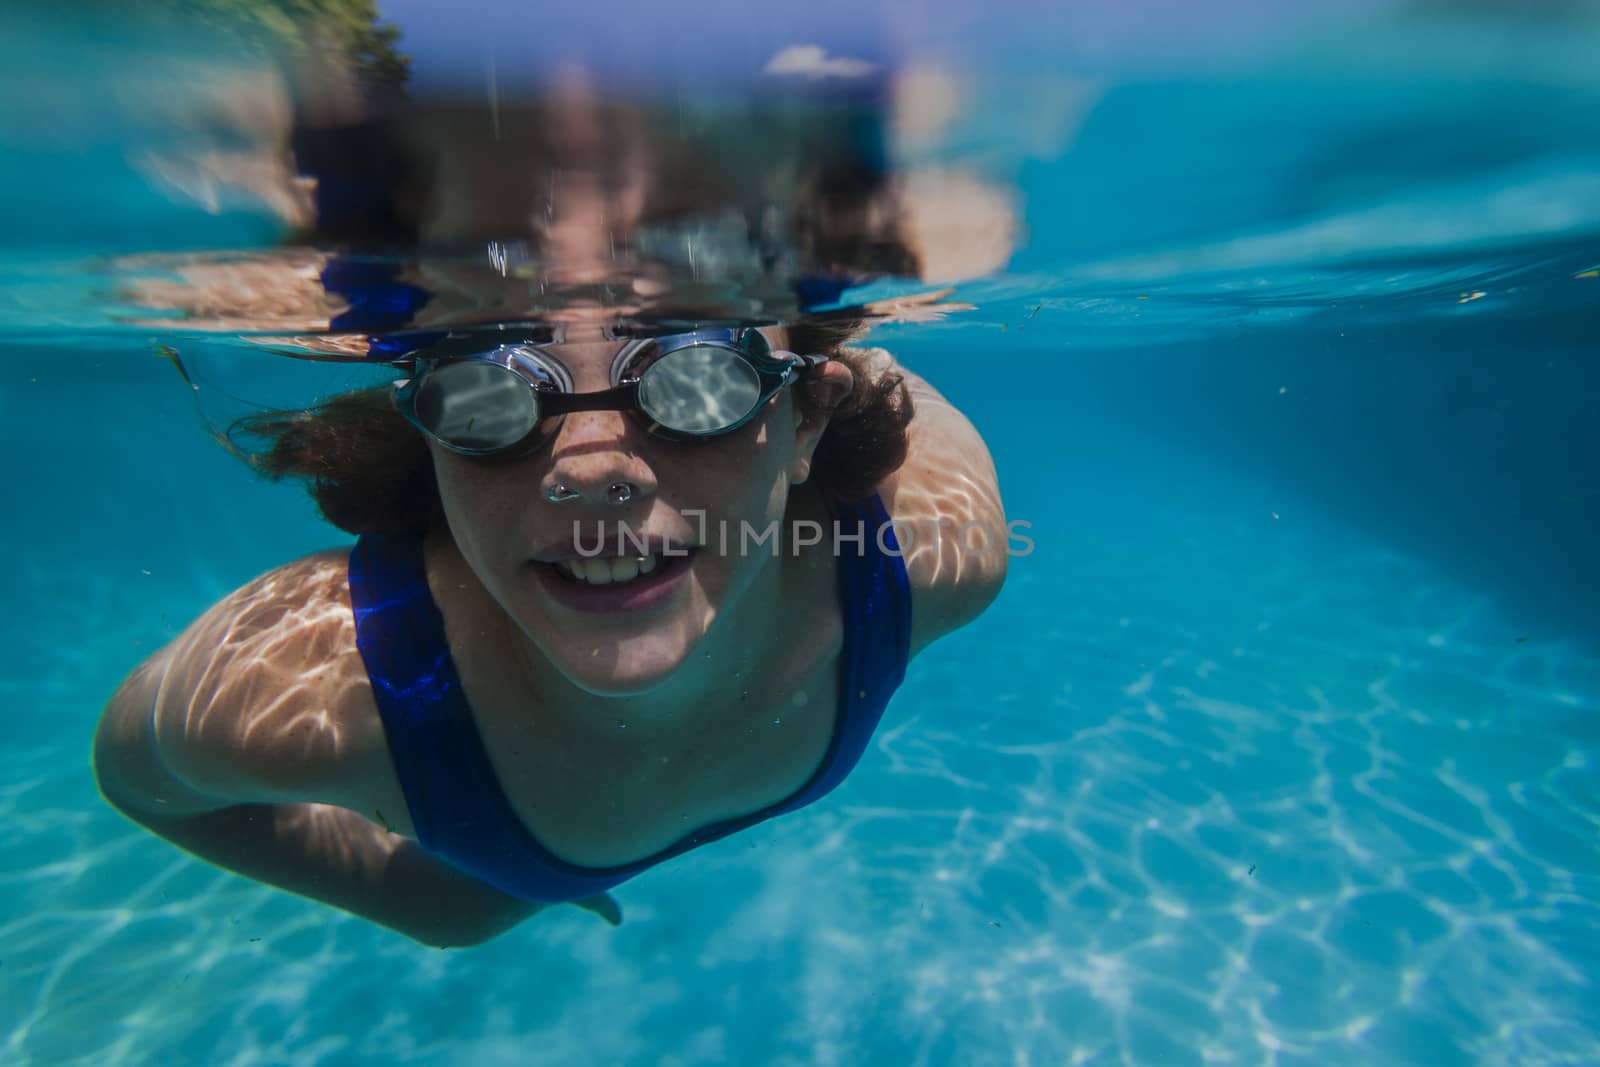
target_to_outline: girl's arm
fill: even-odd
[[[345,642],[349,611],[335,572],[343,572],[343,553],[289,564],[239,591],[206,614],[170,646],[135,671],[111,699],[99,724],[92,753],[96,777],[105,799],[134,821],[202,859],[251,878],[333,905],[439,948],[476,944],[495,936],[545,907],[509,896],[429,855],[415,842],[376,820],[404,818],[403,801],[377,802],[402,809],[387,813],[372,807],[387,756],[354,644]],[[603,900],[586,905],[605,914]]]
[[[912,654],[938,638],[976,619],[997,596],[1005,578],[1011,541],[994,465],[983,438],[964,415],[924,379],[895,362],[887,352],[881,352],[882,368],[903,376],[916,410],[909,428],[907,461],[878,488],[898,531],[910,531],[902,546],[913,591]]]

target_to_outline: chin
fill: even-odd
[[[664,647],[660,641],[647,638],[599,645],[599,652],[574,650],[551,651],[551,659],[572,684],[596,696],[619,697],[643,695],[663,684],[688,661],[696,643],[670,642],[670,647]]]

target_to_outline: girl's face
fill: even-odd
[[[604,411],[568,413],[552,436],[533,454],[507,462],[467,458],[431,445],[446,518],[456,544],[483,585],[536,650],[578,687],[603,696],[647,691],[683,664],[719,618],[732,613],[761,575],[776,564],[771,541],[740,548],[740,529],[762,532],[781,527],[791,486],[805,479],[826,419],[807,419],[789,389],[781,390],[752,420],[735,432],[703,442],[671,442],[649,436],[628,412]],[[610,388],[609,370],[618,342],[567,343],[549,350],[567,367],[580,394]],[[781,328],[762,330],[776,349],[786,342]],[[560,485],[572,498],[553,503],[546,494]],[[631,486],[631,497],[620,503],[613,485]],[[727,552],[719,551],[719,530],[727,529]],[[611,581],[596,583],[602,559]]]

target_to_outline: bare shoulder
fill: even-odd
[[[316,554],[274,569],[219,601],[164,651],[152,714],[153,742],[174,774],[198,791],[243,802],[345,802],[344,791],[359,788],[361,765],[383,750],[382,731],[358,649],[347,585],[348,551],[338,550]]]
[[[998,595],[1007,570],[1007,526],[995,468],[985,441],[965,415],[922,378],[896,365],[894,371],[904,376],[916,410],[910,428],[907,461],[877,488],[901,538],[913,596],[912,654],[938,638],[976,619]]]

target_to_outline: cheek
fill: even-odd
[[[470,555],[472,546],[492,542],[494,530],[508,530],[515,511],[516,493],[512,493],[507,469],[466,461],[447,453],[441,455],[436,452],[434,467],[446,519],[457,544]]]
[[[788,484],[785,478],[790,452],[774,439],[772,424],[766,420],[759,420],[749,434],[739,433],[691,468],[691,476],[726,510],[750,517],[781,513],[787,501]]]

